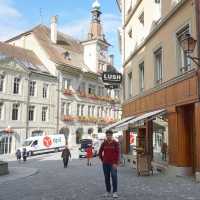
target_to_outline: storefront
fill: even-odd
[[[15,138],[14,134],[15,135],[13,131],[3,130],[1,131],[0,132],[0,154],[9,154],[14,152],[16,148],[15,147]]]

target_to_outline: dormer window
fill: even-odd
[[[64,54],[64,58],[67,60],[71,60],[71,55],[67,50]]]
[[[132,38],[133,34],[132,36],[132,29],[130,29],[128,33],[129,38]]]

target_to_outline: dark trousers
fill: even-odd
[[[64,169],[65,168],[67,168],[68,164],[69,158],[63,158]]]
[[[110,177],[111,175],[112,180],[113,192],[117,192],[117,169],[113,169],[112,165],[110,164],[103,164],[103,168],[105,179],[105,183],[107,192],[111,192],[111,188]]]

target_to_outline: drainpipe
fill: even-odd
[[[30,73],[29,71],[28,76],[27,82],[28,81],[27,87],[28,85],[27,90],[27,97],[26,106],[27,104],[26,113],[26,140],[28,138],[29,124],[29,112],[30,98],[29,90],[30,88],[30,82],[31,72]]]
[[[57,78],[58,76],[57,80],[58,78],[57,83],[57,125],[56,132],[58,135],[59,131],[59,126],[60,114],[59,109],[60,111],[60,71],[58,71],[58,75]]]

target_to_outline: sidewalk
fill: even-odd
[[[39,170],[34,168],[20,167],[9,167],[9,174],[7,175],[0,176],[0,184],[10,181],[12,181],[18,179],[28,177],[36,174],[40,171]]]

